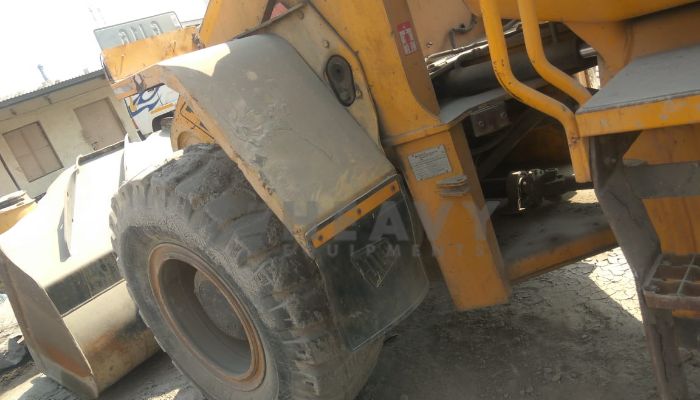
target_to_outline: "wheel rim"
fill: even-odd
[[[164,243],[157,246],[152,250],[149,261],[149,280],[159,308],[167,324],[184,347],[217,376],[232,383],[238,389],[248,391],[255,389],[262,381],[265,371],[264,351],[257,331],[247,311],[237,297],[215,273],[209,264],[192,252],[181,246],[169,243]],[[240,323],[245,333],[245,339],[231,336],[225,332],[209,317],[195,292],[195,277],[201,273],[226,300],[231,312]]]

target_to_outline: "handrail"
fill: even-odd
[[[497,2],[492,0],[481,0],[480,3],[485,30],[489,45],[490,54],[495,74],[502,86],[507,91],[516,99],[558,120],[564,127],[567,137],[571,157],[577,182],[587,182],[591,180],[588,153],[588,142],[579,137],[577,124],[573,112],[566,106],[560,102],[522,83],[514,76],[510,64],[507,47],[501,23],[501,17]]]
[[[574,99],[581,106],[592,97],[589,91],[569,75],[552,65],[547,59],[543,48],[537,15],[533,0],[517,0],[522,26],[527,53],[532,64],[536,71],[547,81]]]

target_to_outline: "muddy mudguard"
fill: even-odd
[[[285,225],[307,253],[316,260],[326,283],[327,292],[341,330],[350,348],[356,348],[382,332],[418,305],[427,291],[428,284],[421,263],[414,250],[417,245],[404,190],[394,168],[379,146],[357,122],[326,85],[288,42],[274,35],[261,34],[239,39],[173,58],[152,67],[133,78],[145,82],[156,78],[176,90],[201,121],[201,125],[237,164],[258,194]],[[387,217],[403,227],[401,232],[374,226],[378,223],[390,227]]]

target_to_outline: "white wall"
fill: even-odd
[[[60,174],[60,170],[49,174],[32,182],[28,182],[5,140],[3,134],[31,123],[39,122],[64,168],[73,165],[78,156],[92,152],[92,148],[84,138],[79,120],[73,110],[78,107],[106,98],[110,100],[129,136],[135,138],[137,134],[123,101],[117,100],[104,77],[99,77],[63,89],[4,108],[0,110],[0,154],[20,187],[33,197],[45,192],[49,185]],[[4,169],[0,164],[0,196],[17,190]]]

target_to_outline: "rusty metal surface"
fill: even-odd
[[[0,274],[6,285],[11,304],[34,360],[47,375],[83,397],[93,398],[155,352],[158,345],[140,318],[117,268],[110,241],[109,218],[111,198],[125,177],[139,172],[148,163],[158,162],[170,149],[169,138],[154,134],[146,142],[129,144],[127,152],[117,149],[98,158],[83,158],[83,162],[64,171],[50,187],[36,209],[0,238]],[[130,161],[130,169],[126,169],[123,164]]]
[[[673,310],[683,310],[700,311],[700,254],[680,255],[662,255],[654,266],[653,273],[646,282],[643,290],[647,305],[651,308]]]
[[[494,225],[508,273],[508,277],[513,281],[520,281],[553,269],[563,264],[576,261],[587,255],[594,254],[616,246],[616,241],[591,189],[576,191],[570,198],[544,204],[523,214],[504,215],[500,213],[493,218]]]
[[[659,395],[664,400],[686,399],[687,388],[679,352],[675,340],[675,332],[669,317],[670,311],[652,309],[647,301],[644,289],[646,277],[653,276],[653,268],[658,261],[661,250],[658,236],[641,199],[632,190],[624,174],[623,156],[637,138],[637,133],[622,134],[598,137],[593,140],[591,155],[593,175],[597,198],[623,250],[631,268],[634,272],[643,324],[650,353]]]
[[[188,249],[172,243],[162,243],[153,248],[148,264],[151,287],[163,318],[179,341],[190,353],[204,364],[210,372],[227,380],[240,390],[247,391],[255,389],[262,383],[266,370],[265,353],[262,342],[254,323],[244,305],[206,261]],[[210,316],[220,320],[226,318],[234,318],[242,330],[241,336],[224,331]],[[211,285],[213,293],[196,295],[195,291],[181,290],[182,286],[196,287],[197,275]],[[204,307],[206,318],[198,317],[196,313]]]

